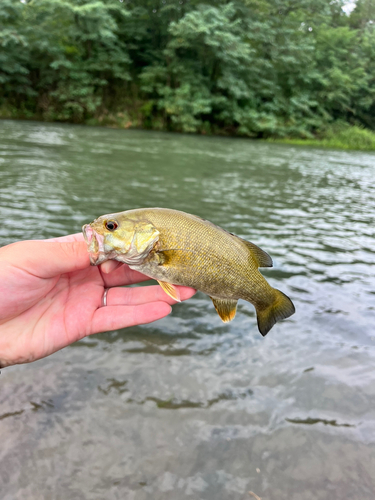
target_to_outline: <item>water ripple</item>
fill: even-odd
[[[4,370],[0,378],[2,442],[0,453],[0,486],[4,499],[48,497],[51,483],[51,498],[162,499],[172,498],[187,499],[196,494],[203,500],[241,500],[253,490],[261,497],[311,499],[311,491],[328,493],[332,500],[351,498],[374,499],[375,351],[374,154],[293,147],[238,139],[203,137],[61,125],[0,121],[0,246],[20,239],[52,237],[79,231],[82,224],[101,214],[145,206],[165,206],[195,213],[261,246],[273,256],[274,268],[262,270],[271,284],[291,296],[296,306],[296,315],[276,326],[264,340],[258,333],[253,305],[240,300],[236,319],[223,326],[208,297],[199,293],[188,302],[175,306],[171,316],[157,323],[90,337],[38,363]]]

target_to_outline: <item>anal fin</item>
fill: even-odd
[[[214,305],[216,310],[223,322],[229,322],[234,319],[236,313],[237,303],[237,299],[222,299],[218,298],[210,297]]]
[[[179,302],[181,302],[180,294],[178,288],[177,288],[172,284],[165,282],[164,282],[157,280],[159,284],[166,294],[168,295],[173,299]]]

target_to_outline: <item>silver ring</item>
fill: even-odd
[[[109,289],[110,288],[106,288],[104,291],[104,292],[102,300],[102,306],[107,306],[107,296]]]

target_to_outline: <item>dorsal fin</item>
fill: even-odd
[[[251,251],[253,256],[256,260],[258,264],[258,267],[273,267],[273,262],[271,256],[266,252],[256,245],[248,241],[244,240],[242,240]]]
[[[251,253],[259,268],[260,267],[273,267],[273,262],[271,256],[266,252],[256,245],[226,230],[207,220],[197,216],[195,217],[224,232],[231,235],[240,240],[247,246]]]
[[[232,233],[229,233],[233,236],[239,239],[247,246],[258,265],[258,267],[273,267],[273,262],[271,257],[269,254],[253,243],[243,239],[236,235]]]
[[[273,267],[273,262],[271,257],[269,254],[253,243],[246,240],[209,221],[205,219],[195,215],[189,214],[190,216],[202,221],[211,226],[238,239],[247,246],[247,247],[251,252],[251,254],[254,259],[259,267]],[[164,253],[164,263],[173,255],[170,250],[163,250],[157,253]],[[187,251],[182,249],[177,249],[174,251]]]

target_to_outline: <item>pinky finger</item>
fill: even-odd
[[[106,331],[109,331],[132,326],[150,323],[166,316],[170,313],[172,309],[170,305],[162,301],[158,301],[145,304],[130,306],[131,305],[124,306],[122,305],[101,307],[95,311],[92,321],[91,328],[89,328],[89,334],[93,334]]]

